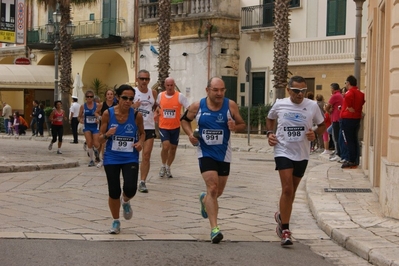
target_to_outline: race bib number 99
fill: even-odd
[[[117,136],[113,136],[112,139],[112,145],[111,150],[121,152],[133,152],[133,146],[132,146],[134,143],[134,137]]]
[[[96,117],[94,116],[86,116],[86,123],[91,124],[92,123],[96,123]]]
[[[202,138],[207,145],[219,145],[223,144],[224,131],[222,130],[204,129],[202,131]]]
[[[304,139],[305,135],[305,127],[284,127],[284,136],[286,141],[290,142],[294,142],[301,141]]]

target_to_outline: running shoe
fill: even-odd
[[[171,170],[172,169],[168,168],[166,170],[166,177],[171,178],[173,178],[172,173],[171,175]]]
[[[143,193],[148,193],[148,190],[146,186],[145,182],[142,182],[142,180],[139,184],[139,191]]]
[[[164,176],[166,172],[166,169],[163,165],[160,169],[159,173],[159,177],[163,177]]]
[[[293,245],[293,242],[291,237],[291,233],[289,229],[286,229],[282,231],[281,241],[281,245],[284,246]]]
[[[277,223],[276,232],[279,238],[280,237],[281,239],[282,235],[282,224],[281,220],[280,213],[281,212],[277,211],[274,216],[275,220]]]
[[[208,216],[206,210],[205,203],[204,205],[203,200],[206,195],[206,194],[207,193],[203,192],[199,194],[201,195],[199,197],[200,205],[200,211],[203,218],[208,218]]]
[[[94,161],[90,161],[88,165],[88,167],[92,167],[96,165],[95,164]]]
[[[332,156],[328,159],[331,161],[335,161],[340,159],[339,156],[335,155]]]
[[[122,203],[123,213],[123,215],[126,220],[130,220],[131,219],[133,215],[133,211],[131,207],[130,202],[125,202],[127,203]],[[123,202],[122,200],[121,198],[121,202]]]
[[[119,234],[120,232],[120,221],[118,220],[114,220],[112,224],[112,226],[109,231],[109,234]]]
[[[49,150],[52,150],[53,143],[51,142],[48,147]]]
[[[101,159],[100,161],[96,166],[97,168],[101,168],[103,166],[103,162]]]
[[[57,154],[61,154],[63,153],[59,150],[57,150]]]
[[[214,227],[216,228],[213,228],[210,235],[211,237],[211,242],[212,244],[216,244],[221,243],[219,242],[223,239],[223,235],[220,230],[219,227]]]

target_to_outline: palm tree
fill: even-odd
[[[170,47],[170,35],[171,31],[170,27],[171,9],[171,0],[159,0],[159,15],[158,26],[159,46],[158,71],[158,85],[161,91],[165,90],[164,85],[164,80],[169,76],[170,62],[170,57],[169,53]]]
[[[274,33],[274,58],[273,63],[274,87],[276,91],[276,98],[285,98],[285,89],[287,85],[288,78],[289,44],[289,31],[290,27],[289,24],[290,20],[289,18],[290,12],[289,8],[290,4],[290,0],[275,0],[274,13],[275,18],[274,19],[275,30]]]
[[[66,27],[70,22],[71,17],[70,14],[71,9],[70,8],[71,4],[78,6],[89,6],[97,2],[97,0],[37,0],[38,3],[44,5],[46,10],[49,7],[55,10],[57,6],[61,14],[60,29],[60,75],[59,90],[61,94],[61,98],[63,105],[64,110],[69,110],[70,104],[70,97],[73,84],[72,79],[72,70],[71,66],[72,52],[72,37],[67,34]],[[69,126],[63,127],[68,130]],[[35,0],[30,0],[31,4]]]

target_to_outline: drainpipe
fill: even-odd
[[[134,14],[134,28],[135,54],[135,79],[136,81],[136,76],[138,72],[139,66],[139,61],[138,63],[139,57],[138,58],[139,46],[139,14],[138,5],[139,7],[138,1],[140,0],[135,0],[135,2],[134,9],[135,7]]]
[[[362,7],[365,0],[353,0],[356,4],[356,22],[355,43],[355,51],[354,62],[355,60],[354,69],[354,76],[355,76],[357,80],[357,84],[360,90],[361,72],[361,39],[362,19]]]
[[[208,31],[208,62],[208,75],[207,73],[208,81],[211,77],[210,78],[211,68],[211,36],[212,24],[209,23],[208,22],[206,27]]]

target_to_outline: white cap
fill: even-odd
[[[78,97],[76,96],[72,96],[73,99],[78,99]]]

